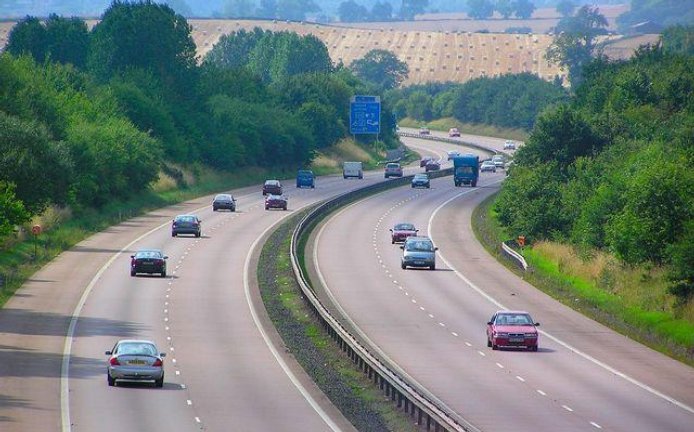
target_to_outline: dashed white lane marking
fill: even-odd
[[[520,376],[516,376],[517,379],[522,382],[525,382],[525,379],[524,378]]]
[[[471,343],[466,341],[465,343],[467,345],[465,346],[472,347],[472,344]]]
[[[195,417],[195,421],[198,423],[201,423],[201,421],[199,417]]]
[[[411,299],[411,302],[415,304],[418,302],[414,299]]]
[[[180,388],[182,389],[186,389],[186,385],[184,384],[180,384]]]
[[[543,391],[539,389],[535,390],[538,391],[536,392],[543,396],[546,396],[546,393]]]
[[[174,351],[174,347],[170,347],[170,351],[174,352],[172,351]]]
[[[478,354],[483,357],[487,356],[486,355],[484,352],[480,351],[478,351]]]
[[[175,373],[176,375],[180,375],[180,371],[178,370],[176,370]]]
[[[422,311],[425,311],[425,308],[421,306],[418,308]]]
[[[566,405],[562,405],[562,409],[563,408],[568,411],[571,412],[573,412],[573,409]]]
[[[177,361],[174,357],[172,360],[172,363],[176,363]]]
[[[451,333],[454,337],[458,337],[459,335],[455,332],[451,332]]]
[[[170,327],[166,326],[165,329],[167,331],[171,330],[170,329]]]
[[[496,365],[501,369],[505,368],[504,367],[503,365],[497,362]]]
[[[602,427],[598,424],[594,422],[591,421],[590,424],[596,428],[598,429],[602,429]]]
[[[434,317],[434,315],[432,314],[428,314],[429,317],[433,319]]]
[[[191,400],[188,400],[186,401],[187,405],[190,405],[188,406],[192,405],[192,401]]]
[[[445,327],[445,324],[442,322],[437,323],[440,325],[438,326]]]

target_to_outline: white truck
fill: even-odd
[[[362,162],[343,162],[343,178],[346,179],[351,177],[355,177],[359,179],[363,179],[363,166]]]

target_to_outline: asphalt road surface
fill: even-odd
[[[325,223],[316,237],[314,264],[327,289],[325,294],[348,319],[360,338],[368,340],[377,353],[397,364],[400,370],[436,396],[445,405],[483,431],[673,431],[694,431],[694,373],[693,369],[634,342],[581,315],[536,290],[500,264],[479,245],[469,227],[473,207],[498,189],[505,173],[482,173],[478,188],[455,188],[450,177],[433,180],[430,191],[404,187],[380,193],[341,210]],[[529,311],[540,324],[540,352],[525,352],[511,349],[494,351],[486,346],[485,324],[498,309],[520,309]],[[439,247],[436,271],[400,268],[401,249],[391,243],[388,229],[398,222],[412,222]],[[406,138],[408,145],[430,148],[433,154],[441,154],[452,146]]]

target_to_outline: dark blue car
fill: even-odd
[[[315,177],[314,173],[310,170],[299,170],[297,174],[296,183],[296,187],[299,188],[306,187],[315,188]]]

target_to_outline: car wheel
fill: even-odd
[[[172,237],[176,237],[178,235],[174,232],[172,232]]]
[[[284,206],[283,209],[285,211],[287,211],[287,206]]]
[[[494,350],[498,350],[499,346],[498,348],[498,345],[497,345],[492,342],[492,349]]]
[[[116,382],[116,380],[110,376],[111,375],[107,373],[107,381],[109,386],[115,386]]]
[[[492,347],[492,343],[490,339],[488,337],[487,339],[487,347]]]
[[[401,267],[402,269],[406,269],[407,266],[403,263],[401,263]]]
[[[164,278],[165,278],[167,274],[166,270],[165,270],[161,272],[161,277]]]
[[[197,238],[201,237],[201,232],[197,232],[195,235],[196,239]]]
[[[265,206],[265,210],[269,210],[269,207],[267,206]]]
[[[536,352],[538,351],[538,345],[534,345],[536,346],[532,346],[530,347],[531,351]]]
[[[163,386],[164,381],[164,377],[162,375],[162,378],[155,380],[155,386],[158,388],[162,388]]]
[[[477,182],[475,181],[474,180],[471,184],[472,187],[476,187],[477,186]]]
[[[213,212],[216,212],[218,209],[214,207],[213,208]]]
[[[315,185],[311,185],[311,188],[314,189],[315,189]]]
[[[431,265],[430,268],[429,266],[430,270],[435,270],[436,268],[435,264]]]

